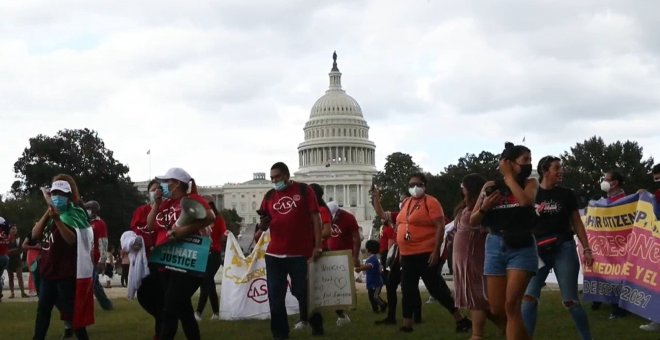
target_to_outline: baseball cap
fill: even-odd
[[[71,188],[70,184],[66,181],[62,180],[57,180],[52,183],[50,190],[51,192],[56,190],[61,191],[65,193],[69,193],[71,192]]]
[[[335,201],[331,201],[327,203],[328,210],[329,209],[332,216],[334,218],[336,214],[339,209],[339,206],[337,202]]]
[[[157,176],[156,178],[161,181],[169,180],[170,179],[174,179],[180,181],[184,183],[188,183],[191,181],[191,177],[186,171],[181,168],[171,168],[162,176]]]

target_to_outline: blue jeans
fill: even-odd
[[[571,315],[582,340],[587,340],[591,338],[587,315],[581,305],[578,296],[578,275],[580,266],[576,248],[576,244],[575,240],[571,239],[560,244],[556,251],[539,255],[545,264],[531,280],[524,295],[529,296],[523,300],[522,307],[523,318],[525,326],[529,334],[533,335],[535,328],[537,317],[538,301],[540,298],[542,288],[549,273],[550,269],[554,269],[564,304]],[[530,296],[534,300],[529,300]]]
[[[71,322],[73,315],[75,288],[76,280],[72,279],[56,280],[42,279],[39,286],[39,296],[37,314],[35,321],[35,326],[33,339],[45,339],[49,326],[53,307],[56,305],[66,322]],[[87,339],[87,334],[85,328],[81,328],[73,331],[78,339]]]
[[[268,294],[271,317],[271,330],[273,337],[287,338],[289,334],[288,318],[285,301],[287,288],[287,276],[291,276],[291,294],[297,298],[299,305],[301,321],[307,321],[308,316],[307,311],[307,280],[308,270],[306,257],[294,257],[282,258],[266,255],[265,258],[266,266]]]
[[[108,298],[105,293],[103,288],[99,280],[99,276],[97,272],[96,267],[94,267],[93,278],[94,281],[93,286],[94,295],[102,308],[102,309],[107,310],[112,310],[113,308],[112,302]]]
[[[485,251],[484,275],[501,276],[506,276],[507,270],[512,269],[527,271],[535,274],[538,269],[538,255],[535,243],[529,246],[518,248],[511,248],[507,246],[502,236],[494,233],[489,233],[486,238]]]

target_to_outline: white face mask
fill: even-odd
[[[416,198],[418,198],[424,195],[424,188],[422,187],[414,186],[413,188],[409,188],[409,191],[410,195]]]
[[[600,187],[602,191],[607,192],[611,189],[611,184],[607,181],[603,181],[600,183]]]

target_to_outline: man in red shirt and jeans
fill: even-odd
[[[301,324],[308,321],[307,296],[308,259],[315,259],[321,252],[321,223],[318,205],[314,191],[308,185],[290,180],[290,172],[285,163],[277,162],[271,168],[271,180],[274,187],[264,197],[259,211],[260,217],[260,227],[263,231],[269,227],[271,240],[267,247],[265,259],[266,265],[268,294],[271,317],[271,331],[274,339],[289,339],[289,328],[285,300],[287,288],[287,276],[291,277],[291,291],[299,303]],[[318,335],[323,334],[322,322],[320,314],[316,314],[308,320],[312,327],[312,335]]]
[[[112,310],[113,308],[112,302],[107,297],[102,286],[99,281],[98,275],[104,272],[108,256],[113,256],[108,254],[108,235],[106,223],[99,217],[100,205],[97,201],[92,200],[85,203],[85,208],[90,219],[89,221],[92,227],[94,235],[94,241],[92,253],[92,259],[95,266],[95,271],[93,275],[94,281],[94,294],[101,307],[105,310]]]

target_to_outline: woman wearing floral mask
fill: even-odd
[[[414,311],[419,310],[420,306],[418,284],[421,277],[430,294],[437,300],[451,313],[455,320],[457,332],[466,332],[472,327],[469,319],[465,318],[455,306],[451,293],[444,280],[439,273],[440,249],[444,235],[444,215],[442,207],[437,199],[424,193],[427,181],[424,174],[418,173],[410,176],[409,181],[409,190],[411,197],[405,200],[397,217],[397,242],[401,256],[402,276],[401,285],[402,291],[403,324],[400,330],[404,332],[412,332],[413,318]]]
[[[79,207],[80,198],[76,184],[71,176],[61,174],[54,177],[49,193],[50,197],[49,208],[35,225],[32,231],[32,238],[41,240],[42,247],[39,268],[40,283],[39,288],[39,299],[33,339],[45,339],[50,324],[52,308],[57,305],[65,321],[73,323],[74,333],[78,339],[88,339],[85,326],[93,323],[93,302],[91,284],[91,271],[92,265],[91,252],[92,233],[85,211]],[[77,265],[83,268],[89,267],[89,286],[86,294],[82,291],[77,291]],[[91,303],[91,311],[80,308],[85,302]],[[76,303],[76,308],[74,308],[74,299],[84,301]],[[77,262],[81,261],[87,262],[87,266]],[[76,244],[81,240],[81,244]]]
[[[506,319],[506,336],[509,340],[530,339],[523,323],[521,304],[525,290],[531,277],[535,274],[538,268],[538,258],[536,245],[532,231],[535,221],[534,203],[539,184],[537,180],[529,177],[532,171],[531,158],[531,151],[525,146],[506,143],[500,158],[499,167],[503,179],[487,182],[483,187],[470,217],[470,225],[475,226],[482,225],[488,228],[489,234],[486,239],[484,273],[487,277],[487,286],[490,309],[495,318],[501,320]]]

